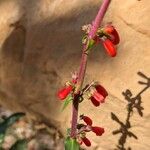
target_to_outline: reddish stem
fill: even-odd
[[[71,136],[72,138],[76,138],[77,123],[78,117],[78,108],[79,102],[78,100],[80,95],[79,95],[82,88],[83,83],[86,70],[87,62],[87,60],[88,56],[86,52],[85,54],[86,46],[84,46],[83,49],[81,61],[78,75],[78,80],[76,89],[75,93],[75,97],[73,102],[72,111],[72,119],[71,132]],[[103,2],[95,19],[93,23],[92,22],[92,27],[90,32],[88,36],[90,40],[94,38],[99,27],[105,14],[111,0],[103,0]]]

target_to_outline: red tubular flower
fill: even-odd
[[[107,39],[104,39],[106,40],[102,40],[104,41],[102,42],[104,47],[109,55],[112,57],[115,57],[116,55],[116,49],[114,45],[111,40]]]
[[[96,106],[96,107],[100,105],[100,103],[104,103],[105,99],[108,95],[107,90],[106,92],[105,88],[100,85],[96,85],[95,88],[95,90],[92,95],[90,99],[94,106]]]
[[[104,128],[99,127],[95,126],[94,127],[93,125],[92,130],[97,136],[101,136],[104,132]]]
[[[85,137],[83,137],[82,140],[85,145],[89,147],[91,146],[91,143],[89,139]]]
[[[90,125],[92,125],[92,120],[88,117],[86,116],[82,116],[83,121],[88,125],[92,126]]]
[[[104,32],[109,33],[107,34],[111,34],[109,35],[113,37],[111,40],[114,45],[116,45],[120,42],[120,38],[118,32],[117,31],[113,26],[109,25],[104,28]]]
[[[57,95],[60,100],[64,100],[69,94],[72,90],[74,88],[70,85],[60,90]]]

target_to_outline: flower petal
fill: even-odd
[[[96,91],[95,91],[92,96],[93,97],[99,102],[103,103],[105,98],[104,97],[102,94]]]
[[[114,45],[111,40],[107,39],[106,39],[103,41],[103,45],[107,52],[111,57],[115,57],[116,55],[116,49]]]
[[[99,127],[95,126],[91,128],[93,129],[92,130],[97,136],[101,136],[104,132],[104,128]]]
[[[89,117],[85,116],[82,117],[82,118],[86,124],[91,126],[92,125],[92,121]]]
[[[108,95],[108,93],[104,87],[99,84],[95,86],[96,89],[98,93],[100,93],[105,99]]]
[[[107,34],[112,34],[112,33],[114,29],[115,28],[111,25],[106,25],[108,26],[104,27],[104,32],[109,33]]]
[[[114,28],[113,32],[112,33],[113,37],[114,36],[113,42],[112,40],[113,44],[117,45],[118,43],[119,45],[120,39],[119,35],[116,29]]]
[[[98,107],[99,105],[100,107],[100,102],[98,101],[93,97],[90,98],[90,99],[94,106]]]
[[[114,37],[111,39],[111,40],[114,45],[116,45],[120,42],[120,38],[118,33],[116,29],[113,27],[115,26],[109,25],[105,27],[104,30],[104,31]]]
[[[73,87],[71,85],[69,86],[68,86],[62,89],[57,93],[57,97],[61,100],[63,100],[68,96],[71,91],[72,91]]]
[[[89,147],[91,146],[91,143],[89,139],[85,137],[83,137],[82,140],[85,145]]]

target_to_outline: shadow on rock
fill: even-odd
[[[51,17],[43,18],[37,15],[38,20],[34,21],[34,14],[40,13],[44,13],[42,9],[46,8],[36,8],[37,1],[28,1],[24,1],[17,4],[24,5],[20,7],[23,12],[23,16],[17,21],[12,22],[9,26],[11,28],[11,32],[5,40],[2,46],[0,53],[0,71],[1,69],[0,80],[1,83],[0,88],[0,93],[1,103],[6,107],[14,111],[24,111],[34,115],[43,120],[50,123],[49,124],[59,128],[62,127],[62,122],[68,122],[65,119],[67,115],[71,115],[68,113],[63,116],[60,112],[61,106],[62,103],[56,99],[56,93],[61,86],[64,81],[65,77],[70,74],[71,77],[71,71],[76,68],[80,60],[81,50],[81,34],[82,36],[81,26],[91,21],[94,17],[97,12],[99,5],[92,5],[88,8],[82,7],[77,9],[71,10],[74,12],[68,14],[51,19]]]
[[[119,138],[116,150],[130,150],[133,148],[129,147],[127,149],[125,146],[127,138],[129,137],[133,137],[134,139],[138,139],[138,137],[132,132],[130,130],[132,126],[131,125],[131,118],[133,115],[133,110],[137,110],[138,113],[141,118],[143,116],[143,112],[144,108],[142,106],[142,99],[141,95],[149,88],[150,88],[150,78],[149,78],[141,72],[137,72],[139,73],[137,74],[146,80],[146,82],[140,81],[138,83],[146,86],[135,96],[133,96],[132,92],[128,89],[124,92],[122,92],[123,95],[126,101],[128,102],[127,107],[127,114],[125,122],[120,121],[118,117],[112,112],[111,114],[111,118],[120,125],[120,128],[112,132],[113,135],[120,134],[121,134],[120,138]]]

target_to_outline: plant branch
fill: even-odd
[[[83,48],[81,60],[78,76],[78,80],[77,85],[75,92],[75,97],[73,101],[72,110],[72,118],[71,133],[71,137],[74,138],[76,137],[77,119],[78,119],[78,110],[79,100],[80,92],[82,88],[83,83],[86,70],[88,54],[86,52],[86,45],[84,45]],[[103,2],[95,19],[93,23],[92,22],[92,27],[90,33],[89,31],[88,39],[92,39],[94,38],[99,27],[105,14],[107,9],[109,5],[111,0],[103,0]]]

